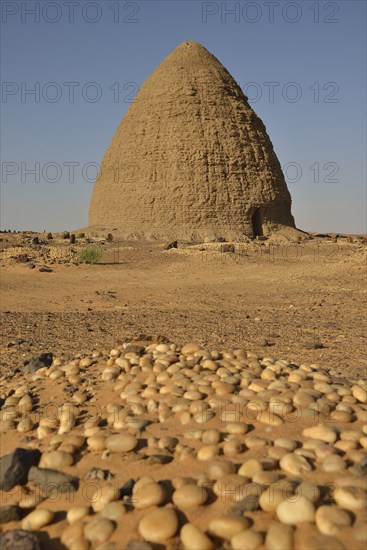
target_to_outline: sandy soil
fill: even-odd
[[[365,311],[366,297],[365,276],[366,246],[361,238],[345,239],[316,238],[302,243],[257,243],[235,244],[235,252],[221,252],[221,243],[192,245],[180,243],[178,249],[164,250],[164,243],[98,243],[104,253],[99,264],[87,265],[78,263],[78,251],[86,244],[82,238],[73,246],[59,236],[42,245],[31,245],[32,235],[7,235],[3,236],[1,256],[1,373],[12,372],[22,380],[21,365],[36,354],[50,352],[67,360],[78,354],[82,357],[96,349],[110,351],[117,343],[132,340],[172,341],[181,344],[193,341],[211,349],[242,348],[263,355],[316,364],[343,377],[365,376],[366,352]],[[190,456],[185,462],[148,466],[149,474],[162,481],[178,476],[199,475],[201,464]],[[67,496],[48,507],[59,512],[58,520],[43,531],[44,548],[61,549],[60,537],[65,526],[65,511],[70,505]],[[128,478],[141,476],[143,460],[124,461],[117,454],[108,462],[108,468],[118,473],[115,482],[121,486]],[[120,550],[122,541],[136,539],[137,525],[145,511],[135,513],[133,521],[119,525],[111,539]],[[204,530],[210,519],[221,513],[224,504],[218,501],[186,516]],[[46,381],[39,395],[39,405],[52,401],[61,405],[65,398],[61,385]],[[91,466],[106,467],[105,461],[98,455],[89,453],[74,466],[63,470],[82,477]],[[2,440],[1,456],[16,447],[24,445],[24,435],[14,432]],[[100,390],[96,383],[96,401],[103,407],[113,399],[112,391]],[[287,427],[287,436],[295,439],[310,419]],[[321,471],[304,475],[320,485],[327,483],[329,476]],[[168,420],[164,429],[182,439],[183,427]],[[309,526],[301,524],[297,530],[296,549],[305,534],[309,533]],[[271,516],[264,512],[256,526],[265,532]],[[32,269],[15,258],[25,252],[36,267]],[[261,457],[261,447],[246,451],[246,458]],[[349,548],[350,533],[347,528],[339,539]],[[156,424],[146,435],[162,436]],[[50,273],[38,271],[43,264],[53,269]],[[177,541],[167,544],[167,550],[177,548]],[[97,375],[97,370],[91,367],[90,376]],[[8,523],[6,529],[16,528],[16,524]],[[214,419],[209,428],[219,427]],[[280,427],[278,436],[284,433],[284,427]]]
[[[115,243],[103,245],[102,263],[96,265],[74,264],[83,241],[71,246],[62,239],[55,239],[50,246],[28,247],[21,235],[10,235],[7,242],[3,241],[1,287],[1,319],[2,365],[14,365],[35,353],[51,351],[67,354],[89,351],[97,347],[109,349],[117,342],[141,335],[158,336],[182,343],[193,341],[212,346],[235,346],[263,352],[261,340],[266,339],[270,345],[266,350],[272,355],[320,363],[324,367],[337,367],[341,371],[362,372],[366,362],[365,304],[366,300],[365,278],[366,246],[356,239],[350,244],[343,238],[334,243],[330,239],[318,238],[299,244],[280,243],[268,246],[262,243],[237,245],[235,254],[220,252],[220,243],[191,246],[180,244],[178,249],[165,250],[161,243]],[[21,251],[30,250],[29,256],[35,258],[36,268],[30,269],[8,257]],[[53,269],[53,273],[40,273],[38,267],[46,263]],[[41,258],[39,249],[52,250]],[[13,344],[17,338],[25,340],[20,344]],[[13,247],[22,242],[24,249]],[[314,349],[319,342],[324,347]]]

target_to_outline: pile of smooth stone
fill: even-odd
[[[133,342],[121,345],[109,351],[95,351],[66,362],[60,358],[30,374],[4,375],[0,378],[1,434],[0,486],[2,490],[0,548],[13,550],[17,539],[28,549],[53,548],[52,536],[68,550],[103,549],[149,550],[156,548],[199,550],[223,549],[316,550],[363,549],[366,544],[366,479],[367,465],[366,382],[362,379],[347,380],[314,364],[298,364],[237,349],[230,351],[206,350],[193,343],[181,347],[174,344],[139,344]],[[48,532],[49,544],[37,538],[40,530]]]

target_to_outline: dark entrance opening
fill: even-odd
[[[255,211],[252,216],[252,225],[254,237],[261,236],[263,235],[263,224],[262,226],[263,219],[262,208],[260,207],[255,210]]]

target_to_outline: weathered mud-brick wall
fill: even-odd
[[[168,56],[144,83],[120,124],[104,157],[91,199],[89,222],[91,227],[109,230],[117,228],[120,236],[171,239],[201,239],[219,236],[230,239],[267,234],[284,226],[295,227],[291,209],[291,198],[279,163],[264,125],[249,105],[241,89],[220,62],[202,46],[195,42],[184,42]]]

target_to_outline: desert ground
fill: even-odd
[[[1,357],[0,362],[1,458],[19,448],[27,450],[25,479],[12,485],[4,462],[1,474],[2,548],[19,548],[13,540],[6,542],[6,532],[20,528],[31,530],[44,549],[203,549],[360,550],[366,545],[366,337],[365,326],[367,241],[365,235],[318,235],[299,242],[273,238],[237,243],[179,243],[168,250],[162,242],[125,242],[76,233],[76,242],[61,234],[28,233],[1,233]],[[77,487],[51,494],[34,477],[46,467],[76,477]],[[78,255],[87,244],[99,248],[102,257],[97,264],[83,264]],[[293,496],[299,487],[299,500],[267,495],[274,482],[282,488],[287,481]],[[269,412],[273,403],[280,407],[274,418],[258,419],[254,411]],[[23,547],[38,549],[30,534]],[[50,419],[44,410],[49,404],[54,412]],[[258,490],[257,501],[248,497]],[[75,483],[65,478],[64,485]]]

